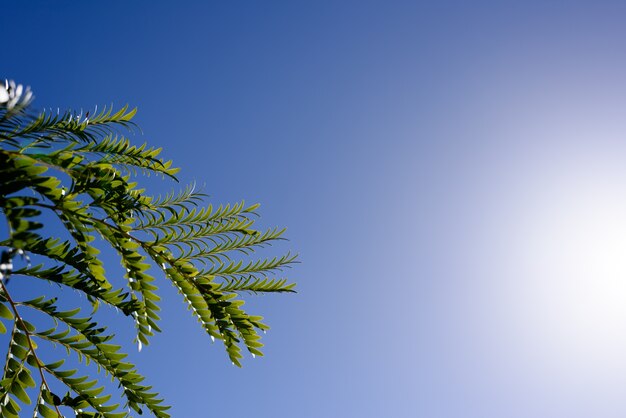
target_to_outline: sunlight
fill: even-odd
[[[570,167],[539,179],[533,186],[518,229],[519,249],[518,259],[523,281],[520,308],[525,331],[542,358],[550,363],[550,367],[583,368],[592,373],[598,372],[616,362],[623,363],[626,356],[626,265],[626,184],[623,177],[601,165]]]

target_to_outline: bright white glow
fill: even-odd
[[[531,355],[544,366],[554,371],[600,376],[626,364],[626,171],[611,163],[610,158],[588,164],[584,157],[568,164],[558,164],[541,170],[529,181],[524,200],[517,211],[519,218],[513,238],[515,243],[508,262],[517,267],[519,281],[515,287],[518,298],[516,309],[527,355]]]

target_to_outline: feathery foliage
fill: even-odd
[[[242,348],[254,355],[262,355],[259,332],[268,329],[259,316],[250,315],[242,309],[244,293],[293,292],[294,284],[277,275],[296,260],[292,254],[266,259],[251,258],[257,249],[283,238],[284,229],[255,230],[256,205],[247,206],[244,202],[216,207],[205,204],[205,196],[192,186],[164,196],[151,196],[134,181],[151,174],[174,180],[178,169],[159,157],[161,149],[134,145],[121,133],[134,127],[132,120],[135,110],[125,107],[115,112],[110,107],[93,114],[45,111],[34,113],[30,110],[31,90],[7,81],[0,89],[0,208],[7,224],[7,236],[0,241],[0,332],[8,335],[7,355],[0,384],[0,417],[21,417],[28,406],[35,416],[59,417],[71,410],[78,417],[124,417],[147,410],[157,417],[168,417],[168,408],[129,361],[112,335],[94,316],[100,307],[113,307],[132,319],[137,332],[135,342],[140,350],[159,329],[159,298],[155,270],[174,285],[193,314],[212,339],[222,340],[231,362],[241,367]],[[85,296],[93,311],[86,315],[78,308],[64,311],[60,299],[41,296],[25,301],[11,295],[9,281],[13,277],[15,287],[37,279],[76,291],[59,293],[61,298],[73,298],[77,292]],[[107,245],[116,253],[126,272],[123,286],[110,281],[99,257],[100,245]],[[80,370],[65,366],[66,357],[49,362],[42,359],[52,346],[61,347],[79,363],[96,365],[99,377],[91,379]],[[121,397],[106,393],[100,380],[107,377],[119,385]]]

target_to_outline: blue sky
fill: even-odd
[[[187,313],[177,294],[164,281],[163,332],[134,359],[158,391],[173,405],[172,416],[295,417],[622,417],[626,412],[626,177],[626,6],[620,2],[487,2],[278,1],[268,2],[87,2],[83,4],[11,1],[4,4],[0,25],[4,41],[1,75],[33,87],[37,107],[86,108],[112,104],[138,106],[137,121],[144,132],[133,140],[164,147],[164,155],[183,168],[180,179],[205,184],[213,202],[260,201],[263,224],[288,226],[289,247],[301,254],[302,263],[288,273],[298,284],[298,295],[252,297],[247,307],[265,316],[272,329],[264,339],[266,357],[245,360],[243,369],[233,368],[219,345],[213,344]]]

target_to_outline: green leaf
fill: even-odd
[[[42,417],[47,418],[58,418],[58,414],[53,410],[44,404],[39,404],[37,409],[39,413]]]
[[[13,384],[12,385],[10,390],[12,394],[16,396],[19,400],[27,404],[30,404],[31,402],[30,398],[24,390],[20,383],[16,381],[15,380]]]
[[[4,303],[0,303],[0,317],[11,320],[13,319],[13,313],[7,307]]]
[[[18,378],[21,383],[26,387],[35,387],[36,385],[35,381],[32,378],[29,370],[25,368],[18,373]]]

